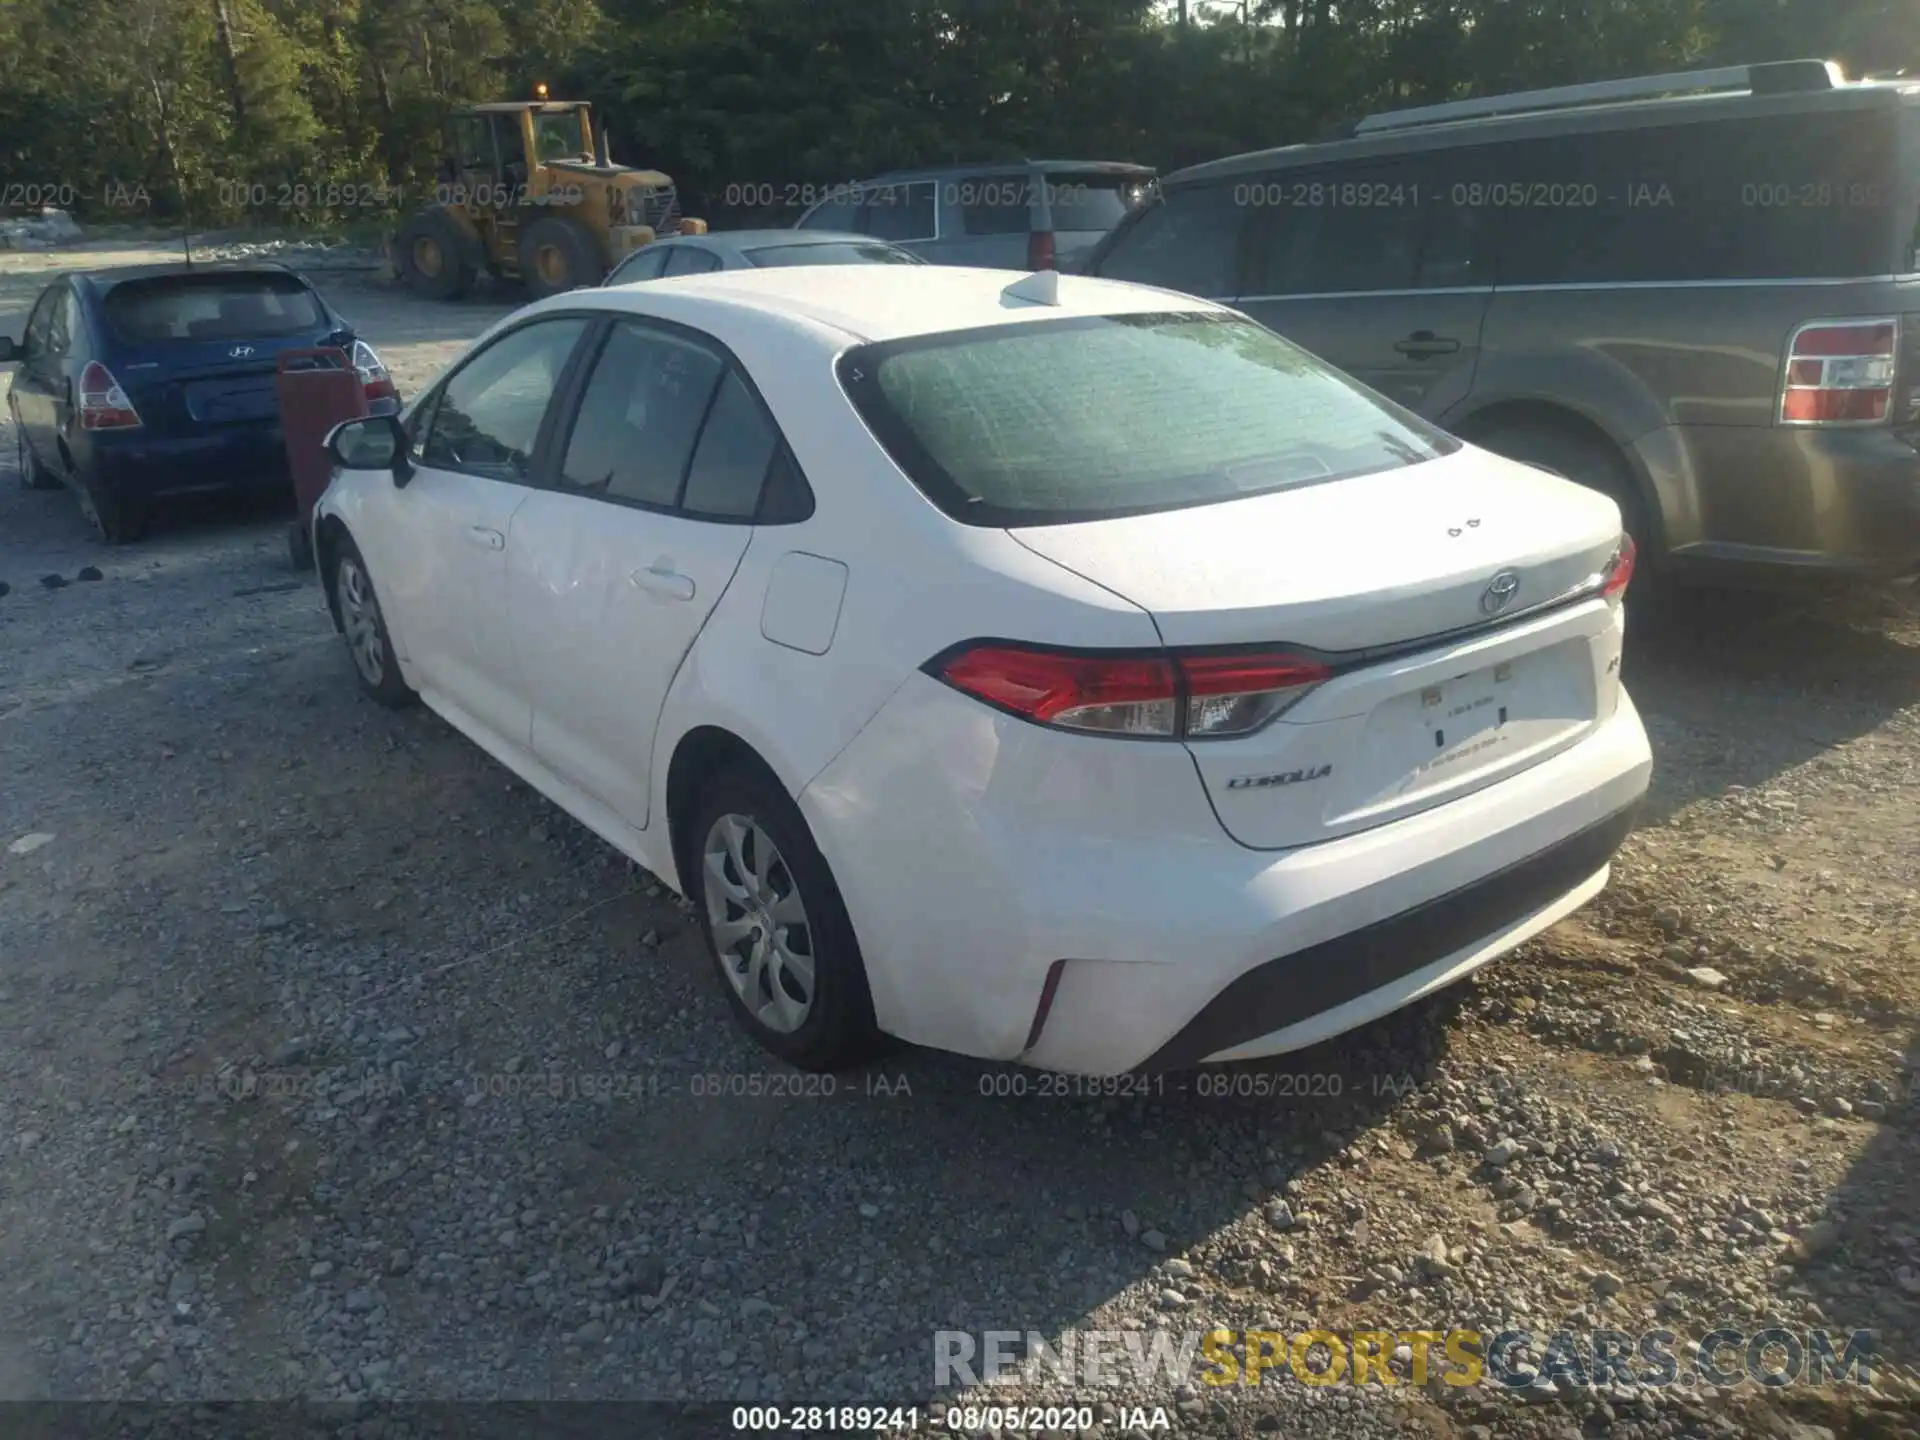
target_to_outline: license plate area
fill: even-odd
[[[1348,818],[1484,783],[1532,761],[1595,723],[1597,708],[1590,647],[1583,641],[1558,644],[1444,678],[1431,678],[1417,688],[1385,700],[1369,715],[1356,753],[1355,784],[1341,796]]]

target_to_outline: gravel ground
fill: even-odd
[[[1920,620],[1876,596],[1816,604],[1724,599],[1690,606],[1636,639],[1627,672],[1657,750],[1654,803],[1596,904],[1468,984],[1320,1050],[1228,1072],[1225,1097],[1178,1076],[1147,1096],[1037,1095],[1034,1076],[904,1049],[862,1074],[819,1083],[779,1071],[736,1032],[675,900],[425,711],[391,715],[360,700],[312,584],[286,568],[283,514],[194,506],[126,550],[95,547],[70,499],[0,482],[0,1033],[0,1399],[653,1399],[905,1403],[930,1396],[935,1330],[1439,1329],[1875,1329],[1882,1358],[1872,1387],[1613,1390],[1307,1386],[1273,1373],[1261,1387],[1113,1390],[1112,1404],[1162,1406],[1175,1434],[1919,1436],[1920,1238],[1912,1083],[1920,824]],[[503,307],[421,304],[358,275],[319,277],[412,391]],[[13,331],[49,269],[150,258],[106,251],[0,260],[0,322]],[[1088,1398],[1041,1381],[973,1399]],[[1108,1408],[1097,1434],[1146,1417]]]

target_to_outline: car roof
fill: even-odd
[[[1407,155],[1477,144],[1641,128],[1676,123],[1890,106],[1916,94],[1912,81],[1862,81],[1834,89],[1755,95],[1741,92],[1686,95],[1515,112],[1392,128],[1365,135],[1303,142],[1229,156],[1184,168],[1163,177],[1163,186],[1175,187],[1291,165]]]
[[[864,183],[896,182],[943,177],[1003,173],[1009,170],[1025,168],[1047,171],[1068,171],[1110,174],[1117,176],[1151,176],[1156,173],[1153,167],[1130,162],[1086,160],[1059,160],[1014,159],[994,162],[979,162],[921,167],[885,172]]]
[[[1224,307],[1187,295],[1134,284],[1074,275],[1056,275],[1058,304],[1046,305],[1003,295],[1010,285],[1034,278],[1030,272],[947,266],[874,266],[848,265],[723,271],[661,279],[644,285],[571,292],[542,303],[540,308],[565,308],[568,303],[651,314],[700,326],[703,312],[725,313],[731,328],[743,323],[832,330],[844,341],[871,342],[1065,317],[1169,312],[1225,313]]]
[[[66,277],[101,293],[127,281],[163,278],[198,276],[205,274],[289,276],[307,283],[290,267],[276,262],[246,261],[195,262],[190,265],[183,261],[72,272]]]
[[[655,243],[698,245],[713,243],[748,249],[779,245],[804,245],[838,243],[878,244],[891,246],[891,242],[855,232],[786,228],[760,228],[729,231],[711,231],[701,235],[668,236]]]

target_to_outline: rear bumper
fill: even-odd
[[[78,457],[87,479],[112,493],[129,498],[159,498],[193,493],[289,485],[286,451],[278,425],[215,435],[161,438],[132,433],[110,439],[94,438],[89,448]]]
[[[801,807],[834,871],[860,939],[881,1027],[914,1043],[1062,1071],[1105,1075],[1279,1052],[1314,1043],[1392,1010],[1494,958],[1581,904],[1604,884],[1607,864],[1651,775],[1651,755],[1638,715],[1624,693],[1614,714],[1574,746],[1514,776],[1404,819],[1288,852],[1248,850],[1225,834],[1183,748],[1060,735],[989,710],[926,677],[914,677],[800,797]]]
[[[1675,426],[1647,434],[1635,445],[1660,491],[1667,566],[1678,576],[1736,580],[1885,579],[1920,573],[1920,449],[1896,430],[1878,427],[1830,430],[1773,426]]]

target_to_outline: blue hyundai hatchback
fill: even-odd
[[[56,281],[36,299],[21,343],[0,336],[0,363],[18,363],[10,396],[23,482],[33,489],[69,485],[101,538],[113,544],[141,536],[157,501],[191,493],[289,485],[275,383],[282,351],[335,346],[349,353],[372,413],[397,413],[400,397],[383,363],[301,276],[280,266],[181,264],[73,274]]]

